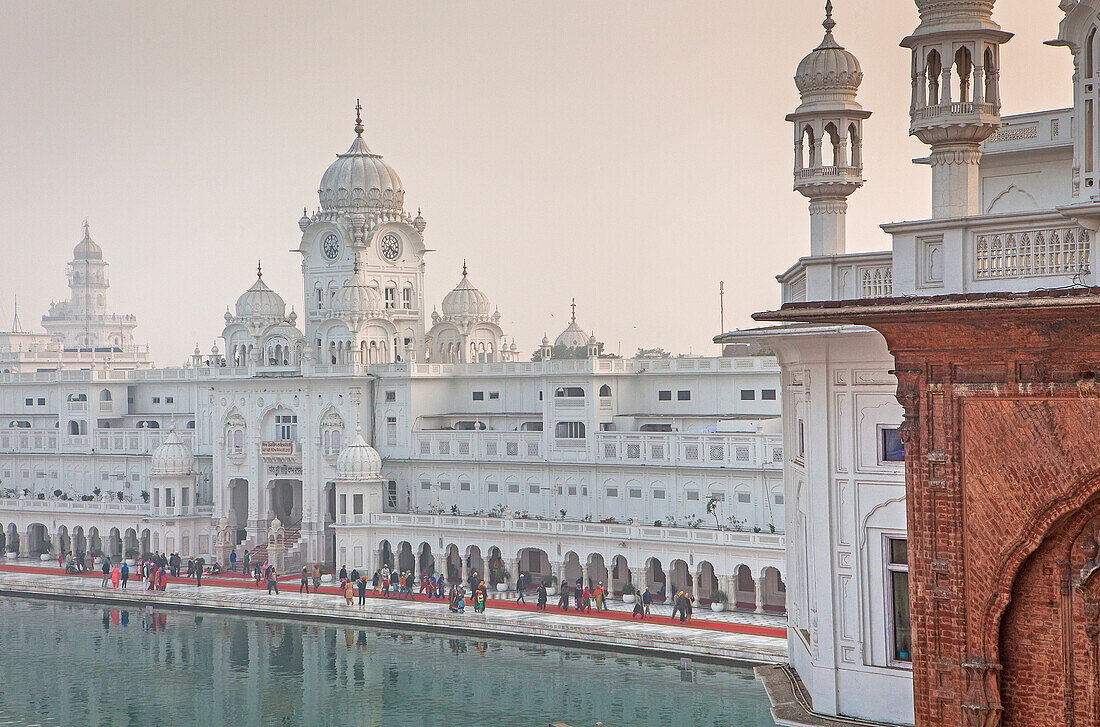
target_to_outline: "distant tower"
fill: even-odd
[[[910,133],[931,146],[932,186],[932,218],[950,218],[981,214],[979,180],[980,144],[995,132],[1001,123],[999,85],[1000,45],[1012,38],[991,19],[995,0],[915,0],[920,14],[920,26],[900,44],[912,50],[912,93]]]
[[[848,196],[863,185],[862,166],[862,122],[870,116],[855,99],[863,75],[857,58],[838,44],[833,35],[832,1],[826,3],[825,35],[820,45],[799,63],[795,79],[802,101],[797,110],[785,118],[794,124],[795,141],[794,189],[809,199],[811,256],[839,255],[845,253],[845,219]]]

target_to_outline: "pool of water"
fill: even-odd
[[[227,725],[245,727],[265,725],[395,725],[399,727],[438,727],[465,724],[506,727],[543,727],[554,720],[589,727],[599,720],[607,727],[678,725],[697,727],[773,727],[766,695],[749,668],[695,664],[686,669],[679,661],[515,642],[446,637],[419,633],[173,611],[128,610],[0,597],[0,725],[103,725],[118,726]]]

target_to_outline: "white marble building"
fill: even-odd
[[[426,220],[403,209],[404,189],[396,171],[367,147],[358,117],[353,143],[321,176],[319,211],[301,216],[300,260],[306,309],[299,316],[265,283],[262,267],[225,314],[219,343],[179,367],[157,368],[132,338],[137,319],[108,313],[105,255],[86,226],[69,268],[71,300],[51,306],[43,335],[12,331],[0,343],[0,521],[4,551],[25,555],[91,548],[117,555],[155,550],[224,558],[231,549],[280,557],[288,566],[308,560],[371,570],[385,562],[461,576],[475,571],[511,584],[520,569],[558,578],[603,580],[619,590],[628,582],[663,589],[690,587],[705,601],[718,589],[743,609],[781,611],[785,608],[783,456],[780,429],[779,369],[773,356],[624,359],[605,357],[593,332],[582,329],[574,305],[569,325],[527,361],[501,327],[501,315],[465,264],[456,286],[425,321]],[[340,468],[361,455],[376,463],[365,482],[362,465]]]
[[[1065,0],[1058,5],[1066,15],[1053,42],[1073,52],[1075,107],[1001,117],[1000,73],[1001,45],[1012,38],[991,19],[995,0],[915,0],[921,23],[901,44],[912,51],[911,134],[930,146],[930,156],[916,161],[932,168],[932,209],[929,218],[881,226],[892,238],[892,249],[871,253],[847,253],[843,222],[848,199],[863,183],[862,123],[870,117],[855,100],[863,73],[854,55],[835,41],[830,1],[824,41],[800,63],[795,79],[803,103],[789,118],[795,129],[794,189],[810,199],[810,253],[779,275],[783,303],[1033,290],[1092,284],[1097,252],[1090,239],[1100,227],[1096,186],[1100,163],[1093,112],[1100,0]],[[762,343],[775,349],[782,371],[789,592],[789,657],[818,713],[905,724],[912,722],[903,450],[897,432],[903,413],[894,396],[893,359],[878,332],[857,326],[786,325],[722,334],[716,341]]]

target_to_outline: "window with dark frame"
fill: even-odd
[[[911,662],[911,631],[909,605],[908,563],[907,550],[907,539],[890,537],[886,539],[888,592],[888,613],[890,617],[891,660],[895,662]]]

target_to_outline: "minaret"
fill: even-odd
[[[811,256],[832,256],[845,253],[845,219],[848,196],[863,185],[862,166],[862,122],[872,114],[863,109],[855,99],[862,77],[860,64],[854,55],[839,45],[833,35],[832,1],[826,2],[825,35],[820,45],[800,62],[795,79],[802,100],[798,109],[785,118],[794,124],[795,147],[794,189],[809,199]]]
[[[915,0],[922,20],[914,33],[902,41],[901,45],[912,50],[912,93],[910,133],[931,147],[932,185],[932,217],[938,219],[982,214],[979,183],[980,144],[995,132],[1001,123],[999,85],[1000,45],[1012,38],[991,19],[995,0]]]

